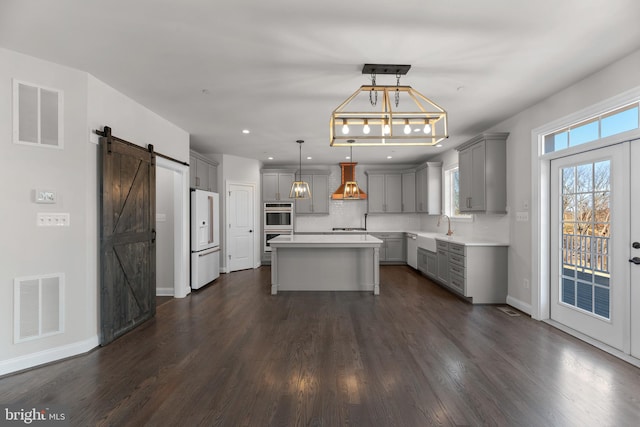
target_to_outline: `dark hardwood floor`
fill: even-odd
[[[270,296],[270,271],[268,267],[223,275],[213,284],[184,298],[160,304],[155,318],[106,347],[72,359],[0,379],[0,403],[25,405],[57,404],[67,407],[72,425],[155,426],[391,426],[460,425],[519,426],[632,426],[640,420],[640,370],[528,316],[511,317],[492,306],[470,306],[405,266],[385,266],[381,268],[381,296],[375,297],[369,293],[293,292]]]

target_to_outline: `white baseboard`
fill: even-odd
[[[506,303],[511,306],[529,315],[531,315],[532,309],[531,304],[525,303],[517,299],[510,296],[507,296]]]
[[[156,288],[156,296],[174,296],[174,288],[172,287],[160,287]]]
[[[0,361],[0,376],[20,371],[66,358],[86,353],[93,349],[99,345],[99,338],[97,335],[86,340],[29,354],[6,360]]]

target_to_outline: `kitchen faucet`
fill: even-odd
[[[448,221],[448,230],[446,234],[446,235],[450,236],[454,233],[453,232],[451,229],[450,217],[449,216],[445,214],[441,214],[438,220],[437,226],[439,227],[440,225],[440,221],[442,217],[446,217]]]

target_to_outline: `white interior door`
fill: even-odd
[[[551,318],[571,328],[610,346],[628,353],[629,347],[630,306],[629,301],[629,247],[630,207],[629,144],[627,143],[557,159],[551,162]]]
[[[255,216],[254,213],[254,188],[252,185],[238,184],[229,184],[227,195],[228,217],[228,238],[227,261],[227,272],[235,271],[254,267]]]

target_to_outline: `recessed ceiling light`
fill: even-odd
[[[346,156],[345,159],[349,160],[352,158],[350,156]]]
[[[246,129],[242,130],[242,133],[245,134],[249,134],[250,132],[250,130]]]
[[[310,160],[313,158],[311,156],[306,156],[308,157],[305,159]]]
[[[270,157],[269,155],[268,160],[272,160],[275,158],[271,156]]]
[[[392,159],[393,157],[389,155],[388,157],[387,155],[387,159]]]
[[[436,147],[438,147],[438,148],[443,146],[441,145],[443,144],[437,144]]]

